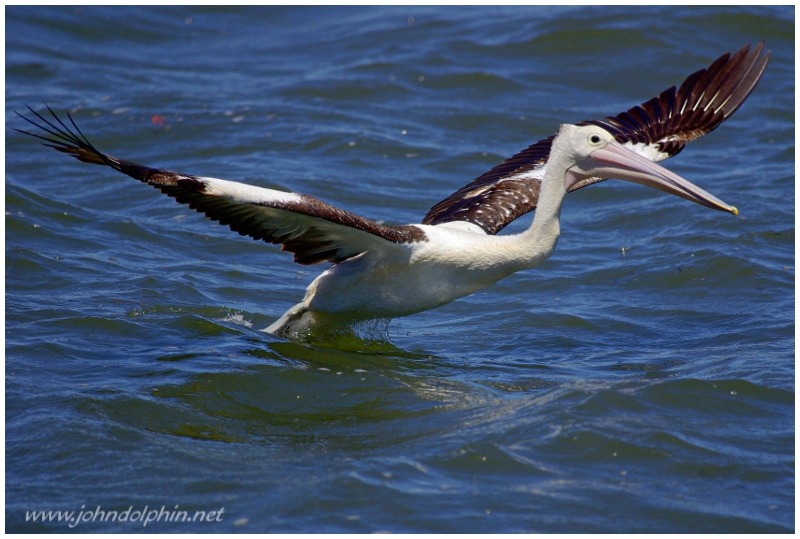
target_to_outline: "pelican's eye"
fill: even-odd
[[[595,146],[599,145],[602,141],[602,138],[597,134],[592,134],[588,137],[588,141],[590,145]]]

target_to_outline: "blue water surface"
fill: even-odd
[[[795,238],[794,7],[388,7],[370,8],[18,7],[6,7],[6,531],[19,532],[790,532],[795,530],[794,242]],[[381,339],[333,347],[292,343],[260,331],[297,301],[323,266],[297,266],[274,246],[240,236],[109,168],[77,162],[12,129],[27,127],[13,110],[68,110],[92,143],[112,155],[151,166],[305,193],[373,219],[394,223],[418,222],[432,205],[496,164],[566,123],[617,114],[658,94],[724,53],[763,39],[773,54],[764,77],[740,110],[713,133],[664,164],[741,210],[736,218],[636,185],[610,181],[568,195],[562,215],[562,237],[551,260],[446,306],[371,329]],[[528,226],[528,215],[509,231]]]

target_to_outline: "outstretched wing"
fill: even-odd
[[[385,226],[330,205],[311,196],[268,189],[235,182],[156,169],[113,157],[98,150],[89,142],[68,114],[73,130],[69,127],[48,107],[53,122],[28,107],[40,122],[20,116],[49,135],[44,136],[21,130],[17,130],[45,141],[45,145],[70,155],[83,162],[108,166],[159,189],[166,194],[241,234],[260,240],[282,245],[282,249],[293,253],[295,262],[306,265],[327,261],[336,263],[370,250],[388,249],[394,245],[424,241],[426,237],[422,229],[414,225],[398,226]]]
[[[611,132],[618,141],[654,161],[659,161],[678,154],[687,143],[712,131],[737,110],[753,90],[765,70],[770,53],[762,54],[764,42],[751,49],[749,44],[733,54],[727,52],[708,67],[691,74],[678,89],[673,86],[654,98],[619,115],[598,120],[583,121],[577,125],[597,125]],[[454,221],[466,221],[478,225],[488,234],[495,234],[514,220],[536,208],[538,201],[539,187],[545,171],[553,136],[536,143],[490,170],[434,206],[423,219],[422,223],[433,225]],[[573,186],[573,191],[607,178],[589,178]]]

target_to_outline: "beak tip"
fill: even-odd
[[[731,206],[730,212],[735,216],[738,216],[739,212],[738,208],[734,207],[736,206]]]

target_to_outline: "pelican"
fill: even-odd
[[[560,212],[567,193],[610,178],[642,184],[689,200],[709,208],[737,215],[739,210],[656,163],[681,151],[686,143],[713,130],[743,104],[761,77],[769,57],[762,42],[751,50],[749,46],[720,57],[710,67],[693,73],[677,90],[674,86],[650,100],[614,117],[562,125],[556,135],[538,141],[432,207],[420,224],[384,225],[333,206],[311,196],[259,187],[236,182],[147,167],[103,153],[90,143],[68,113],[69,125],[47,107],[52,120],[27,107],[37,120],[19,115],[47,134],[24,133],[44,140],[46,145],[88,163],[108,166],[155,188],[241,234],[280,245],[300,264],[332,263],[307,287],[304,299],[263,331],[293,339],[311,339],[315,331],[333,327],[349,327],[364,320],[397,318],[435,308],[472,293],[518,271],[534,268],[554,253],[560,232]],[[528,229],[518,234],[496,235],[510,222],[535,209],[535,214]]]

